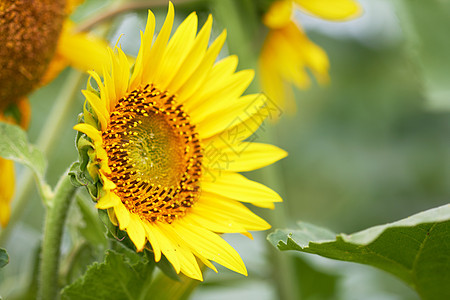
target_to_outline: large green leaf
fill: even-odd
[[[104,262],[92,264],[84,275],[62,291],[62,299],[112,299],[127,299],[131,300],[140,299],[149,299],[148,292],[155,264],[144,259],[137,263],[131,264],[124,254],[109,250],[106,254]]]
[[[445,205],[415,215],[393,223],[373,227],[351,235],[333,233],[325,229],[307,223],[299,222],[299,229],[291,230],[278,230],[268,236],[269,241],[281,250],[295,250],[315,254],[334,259],[370,265],[384,270],[397,276],[415,289],[423,299],[450,299],[450,289],[448,285],[450,278],[450,205]]]
[[[9,261],[9,257],[5,249],[1,248],[0,249],[0,268],[4,267]]]
[[[26,133],[20,127],[13,125],[0,122],[0,157],[16,161],[26,165],[32,169],[37,174],[39,178],[42,178],[45,170],[46,164],[43,154],[35,147],[29,143]]]

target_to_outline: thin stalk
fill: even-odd
[[[88,31],[101,23],[105,22],[120,15],[131,11],[142,10],[157,7],[167,7],[169,1],[165,0],[146,0],[148,1],[133,2],[120,4],[103,12],[97,14],[93,17],[85,21],[76,27],[76,32]],[[192,0],[172,0],[175,5],[193,2]]]
[[[267,242],[269,253],[271,259],[272,273],[272,278],[274,279],[279,299],[288,300],[294,300],[299,299],[299,294],[298,285],[293,281],[296,277],[294,267],[293,258],[288,253],[284,253],[275,248]],[[279,194],[284,195],[285,187],[282,178],[281,170],[279,165],[275,164],[266,167],[261,170],[264,183],[271,187],[276,189]],[[287,208],[287,204],[283,203],[277,205],[276,209],[267,214],[267,218],[273,229],[284,228],[288,225],[286,221],[288,217]],[[266,129],[266,139],[276,144],[276,135],[275,128],[269,125]]]
[[[52,300],[57,298],[58,289],[58,275],[60,252],[62,236],[68,210],[76,189],[72,184],[68,175],[64,175],[57,185],[55,194],[50,206],[48,207],[44,230],[39,278],[38,299],[45,300]]]
[[[79,85],[84,75],[78,71],[72,70],[68,76],[62,88],[48,117],[46,122],[43,127],[37,141],[37,147],[43,152],[45,157],[48,157],[48,154],[57,142],[61,132],[67,119],[72,117],[73,113],[70,108],[74,97],[79,91]],[[8,226],[0,231],[0,245],[4,245],[8,239],[12,229],[13,229],[15,224],[20,218],[27,205],[32,188],[32,183],[35,177],[33,175],[31,171],[25,169],[23,178],[18,184],[18,186],[23,187],[19,190],[13,203],[12,212]],[[45,198],[52,195],[46,195],[43,199],[45,203]],[[38,179],[37,183],[41,184]]]

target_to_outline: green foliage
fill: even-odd
[[[0,156],[7,159],[13,160],[26,165],[34,171],[39,178],[42,178],[44,174],[46,166],[46,162],[42,153],[35,147],[29,143],[26,133],[18,126],[0,122]]]
[[[149,299],[149,288],[154,266],[153,262],[145,260],[132,264],[124,254],[109,250],[106,254],[104,262],[91,265],[83,276],[67,287],[62,292],[62,299],[127,299],[131,300],[140,299]]]
[[[0,249],[0,268],[2,268],[9,263],[9,257],[5,249],[1,248]]]
[[[306,223],[299,223],[299,229],[293,230],[278,230],[268,236],[269,241],[281,250],[297,250],[339,260],[355,262],[374,266],[397,276],[413,287],[423,299],[443,299],[450,298],[450,290],[447,285],[450,280],[450,244],[446,241],[450,240],[450,205],[446,205],[426,211],[393,223],[373,227],[351,235],[341,234],[337,235],[325,229]]]
[[[418,0],[403,0],[403,10],[398,10],[403,13],[400,18],[405,29],[408,44],[406,48],[413,59],[411,60],[417,64],[423,81],[424,94],[428,101],[428,106],[432,108],[442,110],[450,110],[450,87],[448,83],[448,71],[450,68],[450,59],[445,59],[450,51],[450,42],[447,37],[450,24],[450,20],[448,17],[450,13],[450,1],[430,0],[425,2]]]
[[[300,293],[300,299],[308,300],[309,299],[332,299],[336,294],[336,288],[338,279],[338,276],[327,273],[317,269],[310,265],[303,259],[300,257],[296,256],[292,259],[294,263],[294,268]]]
[[[80,210],[84,224],[78,226],[78,230],[81,235],[92,245],[99,246],[105,249],[106,245],[106,238],[105,234],[106,230],[100,220],[98,216],[89,205],[79,194],[76,198],[77,205]]]
[[[159,274],[152,282],[148,294],[153,296],[151,299],[166,300],[184,300],[189,299],[189,297],[197,286],[200,284],[200,281],[189,278],[185,276],[175,281],[164,274]]]

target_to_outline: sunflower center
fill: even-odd
[[[197,133],[194,126],[190,124],[189,117],[184,111],[182,105],[176,105],[175,98],[167,93],[158,90],[151,85],[135,90],[119,100],[110,116],[110,121],[106,130],[102,133],[105,149],[108,154],[108,163],[112,172],[107,176],[118,186],[112,191],[118,195],[128,210],[151,222],[160,221],[171,223],[174,219],[184,216],[187,210],[198,199],[200,191],[199,181],[201,174],[201,148]]]
[[[49,63],[54,54],[57,45],[65,15],[66,0],[0,0],[0,64],[1,68],[0,75],[0,110],[6,109],[10,104],[18,101],[32,91],[40,82],[47,69]]]

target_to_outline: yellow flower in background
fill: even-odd
[[[268,12],[264,15],[263,22],[270,30],[264,42],[259,61],[259,66],[262,86],[265,93],[289,112],[295,111],[295,106],[292,85],[304,90],[310,86],[310,80],[307,70],[308,68],[319,83],[324,84],[329,81],[329,60],[324,50],[312,42],[293,19],[293,12],[296,7],[305,12],[320,18],[333,21],[342,21],[359,16],[362,11],[360,6],[355,0],[281,0],[273,3]]]
[[[69,65],[84,71],[91,69],[98,69],[106,63],[105,56],[107,43],[84,33],[74,33],[68,15],[79,1],[51,0],[0,0],[0,120],[19,125],[25,129],[30,117],[29,107],[27,97],[31,92],[50,81],[59,74],[62,69]],[[4,227],[8,223],[10,212],[10,203],[13,196],[14,186],[14,172],[13,163],[0,158],[0,173],[2,177],[0,184],[0,225]]]
[[[265,114],[265,98],[261,95],[241,96],[254,77],[252,69],[235,72],[238,60],[234,55],[214,63],[226,39],[225,31],[208,47],[212,25],[211,15],[197,34],[197,16],[194,12],[188,16],[169,40],[174,18],[174,8],[170,2],[166,20],[154,43],[155,17],[150,10],[145,31],[141,36],[141,44],[134,68],[130,74],[130,66],[123,51],[116,47],[117,54],[110,50],[111,70],[102,72],[103,82],[97,72],[90,72],[99,87],[99,93],[89,87],[83,92],[94,113],[84,110],[84,122],[73,127],[91,139],[93,150],[88,151],[90,160],[86,168],[92,178],[101,182],[97,197],[97,209],[107,209],[111,223],[126,231],[138,251],[151,247],[158,262],[163,254],[171,263],[176,271],[202,281],[199,261],[217,272],[211,260],[239,273],[247,275],[245,266],[237,252],[218,235],[222,233],[241,233],[250,237],[249,230],[266,230],[271,226],[239,202],[246,202],[262,207],[271,208],[282,199],[272,190],[237,173],[261,168],[286,156],[286,152],[272,145],[244,142],[260,125]]]

